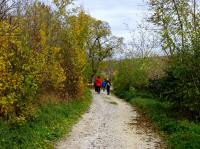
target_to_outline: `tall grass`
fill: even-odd
[[[50,148],[54,148],[54,146],[55,142],[61,138],[66,134],[69,133],[73,125],[79,120],[81,116],[89,107],[90,106],[92,97],[90,92],[88,90],[82,98],[82,99],[70,101],[66,101],[61,103],[53,104],[50,103],[43,105],[40,106],[40,110],[38,116],[35,120],[31,120],[26,123],[25,125],[19,126],[10,126],[1,120],[0,121],[0,148],[5,149],[17,148],[24,149],[34,149],[43,148],[41,149]]]
[[[144,112],[145,112],[148,117],[152,120],[159,129],[166,137],[168,148],[173,149],[199,149],[200,147],[200,124],[197,122],[187,120],[180,116],[180,113],[175,112],[172,107],[172,106],[173,105],[168,102],[161,102],[155,99],[150,95],[148,93],[132,91],[133,92],[129,91],[129,93],[124,93],[124,98],[128,100],[132,105],[136,106]]]

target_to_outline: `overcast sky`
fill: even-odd
[[[144,0],[77,0],[76,4],[83,6],[86,11],[87,12],[92,16],[96,18],[107,22],[110,24],[113,34],[120,37],[124,37],[127,41],[130,37],[130,35],[125,24],[128,24],[128,27],[132,30],[136,29],[139,22],[140,23],[141,22],[148,12]]]

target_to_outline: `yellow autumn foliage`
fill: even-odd
[[[37,1],[25,7],[21,15],[15,14],[5,17],[5,19],[0,20],[0,116],[6,120],[17,123],[22,124],[30,118],[33,118],[37,116],[37,110],[36,105],[39,99],[38,96],[44,91],[56,91],[57,94],[63,97],[63,99],[74,98],[81,96],[84,88],[85,69],[87,61],[86,50],[87,52],[87,43],[89,35],[90,24],[94,19],[88,15],[86,15],[84,11],[79,11],[75,14],[70,14],[64,9],[71,1],[65,0],[67,1],[55,1],[58,10],[54,10],[50,6],[37,2]]]
[[[17,101],[18,96],[17,92],[21,89],[22,79],[23,81],[23,75],[19,72],[14,72],[13,69],[13,64],[12,64],[15,57],[15,50],[19,50],[21,48],[21,44],[19,40],[17,39],[15,35],[20,33],[20,29],[19,28],[15,28],[7,22],[3,21],[4,22],[0,22],[0,44],[0,76],[1,74],[0,81],[0,114],[8,118],[8,117],[12,117],[15,112],[15,106]]]

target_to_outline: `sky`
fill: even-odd
[[[131,36],[129,30],[133,30],[137,29],[138,24],[142,21],[147,14],[148,12],[146,3],[142,0],[76,0],[75,4],[81,5],[85,10],[88,13],[93,17],[107,22],[110,24],[113,35],[121,37],[124,37],[125,41],[126,41],[130,40]]]

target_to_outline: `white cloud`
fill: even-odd
[[[86,11],[87,12],[92,16],[96,18],[107,22],[110,24],[112,31],[114,35],[123,37],[127,40],[130,39],[129,34],[126,28],[125,24],[128,24],[129,28],[133,29],[137,29],[137,24],[142,21],[142,20],[146,15],[146,14],[150,12],[147,10],[147,6],[145,4],[144,0],[77,0],[76,4],[82,5]]]

